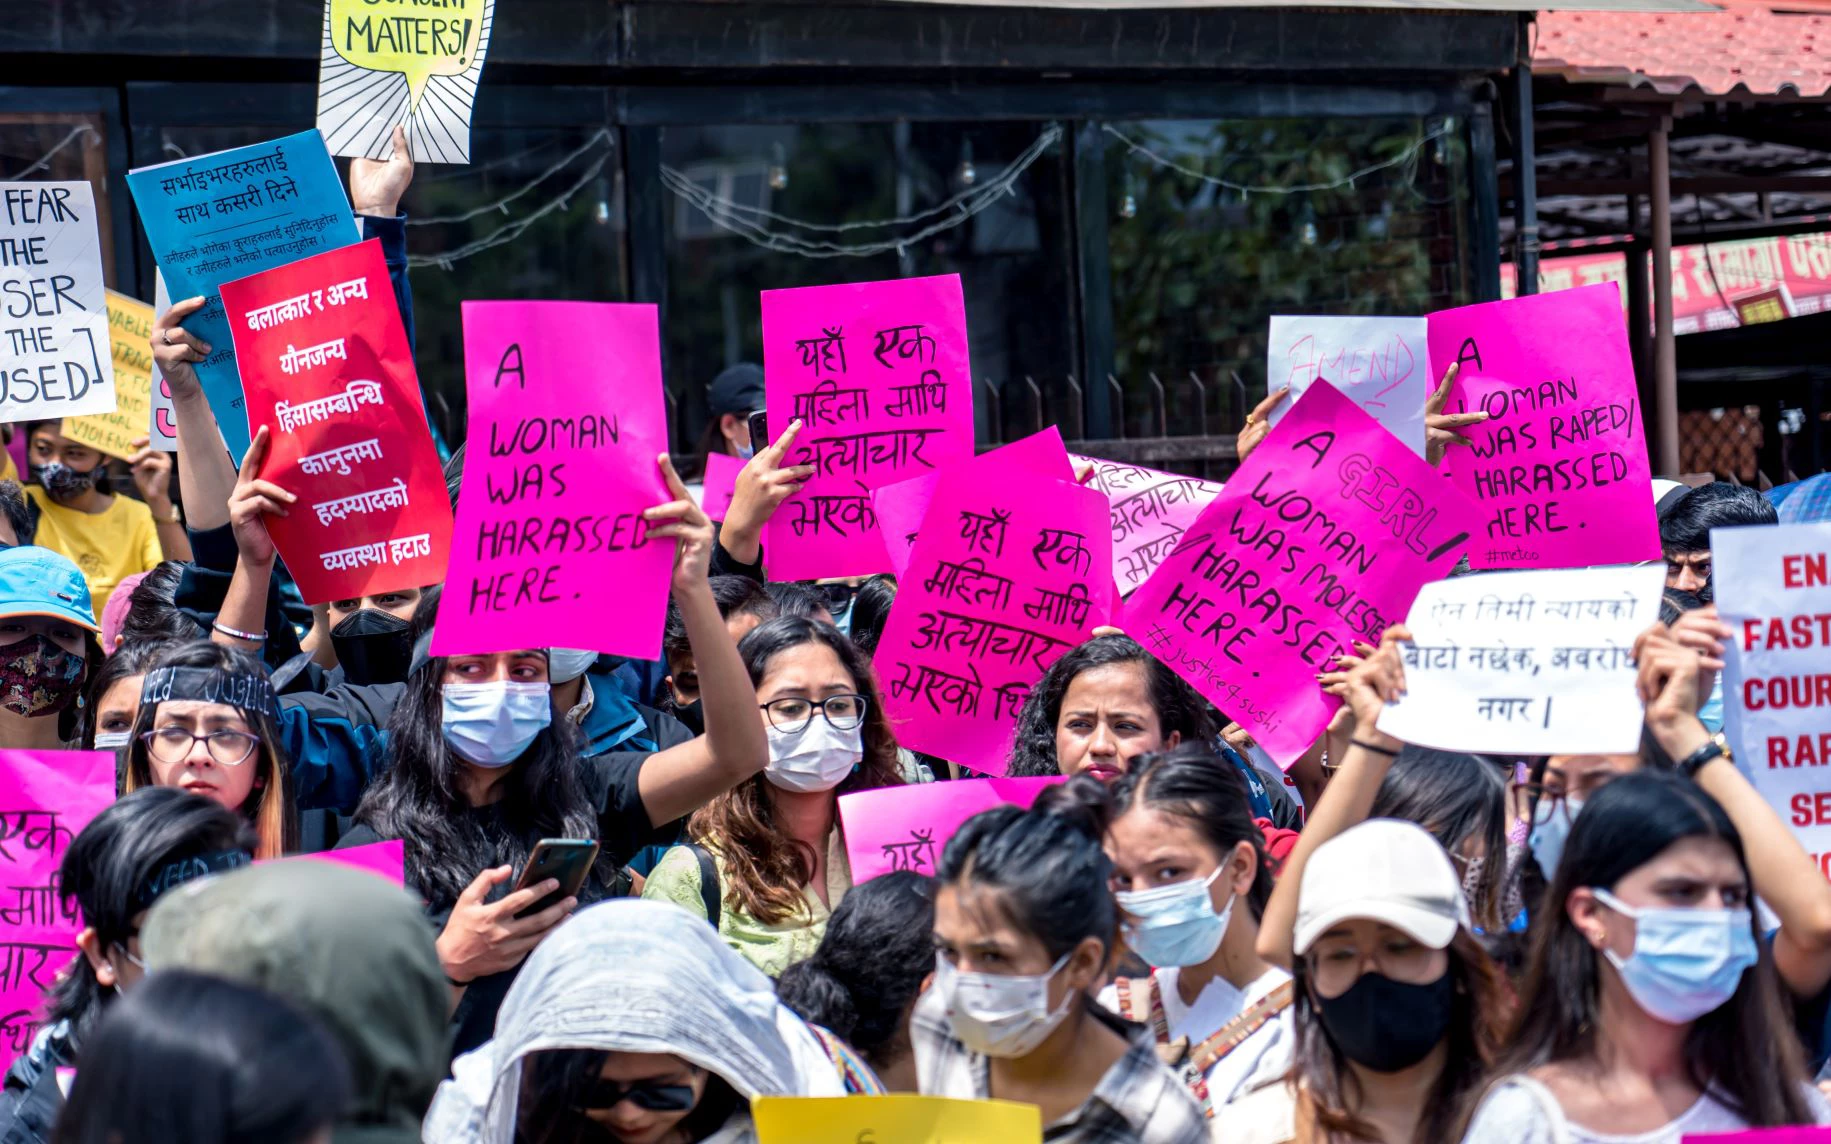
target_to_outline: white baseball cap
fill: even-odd
[[[1414,823],[1393,819],[1373,819],[1355,826],[1318,847],[1307,862],[1301,880],[1294,948],[1296,955],[1304,955],[1323,934],[1346,920],[1369,919],[1390,925],[1432,949],[1446,949],[1459,929],[1472,926],[1455,865],[1436,839]]]

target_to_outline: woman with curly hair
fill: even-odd
[[[851,642],[830,625],[797,617],[782,617],[762,624],[743,639],[738,648],[755,688],[768,742],[769,761],[763,772],[713,800],[690,818],[688,832],[693,844],[671,850],[648,878],[643,897],[670,901],[709,919],[733,947],[772,978],[816,951],[832,911],[852,884],[835,808],[841,794],[901,783],[896,744],[868,663]]]
[[[1031,691],[1019,715],[1017,732],[1007,775],[1033,777],[1087,773],[1107,783],[1120,777],[1130,759],[1148,753],[1168,750],[1186,742],[1202,743],[1213,739],[1217,731],[1206,704],[1193,689],[1134,640],[1121,634],[1093,637],[1060,657]]]

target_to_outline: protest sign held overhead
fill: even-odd
[[[112,358],[99,233],[91,184],[86,181],[52,182],[15,181],[0,187],[0,421],[12,422],[110,412],[115,408]]]
[[[269,448],[260,475],[299,497],[287,516],[268,519],[269,531],[308,604],[431,585],[444,579],[452,529],[450,504],[421,401],[417,376],[378,240],[291,263],[221,287],[254,425],[270,430]]]
[[[218,293],[222,285],[320,252],[354,244],[361,235],[335,168],[316,130],[277,140],[135,170],[127,178],[155,259],[174,300],[205,296],[207,303],[185,321],[185,329],[211,347],[210,356],[194,366],[233,458],[239,463],[249,444],[251,432],[228,319]]]
[[[659,656],[676,542],[650,540],[644,511],[673,499],[656,463],[667,447],[657,311],[654,305],[507,301],[462,304],[470,434],[454,546],[432,652],[439,656],[559,645],[651,660]]]
[[[871,499],[891,562],[890,570],[900,576],[906,571],[912,549],[940,478],[940,473],[929,473],[874,490]],[[1051,427],[967,461],[968,466],[1013,464],[1024,470],[1054,479],[1074,480],[1074,471],[1057,427]]]
[[[1275,315],[1270,320],[1267,372],[1268,390],[1290,386],[1290,397],[1272,411],[1267,420],[1275,426],[1314,383],[1325,379],[1422,457],[1426,447],[1425,404],[1436,383],[1428,358],[1428,324],[1424,317],[1298,316]]]
[[[88,822],[115,800],[115,752],[0,750],[0,878],[0,967],[0,1014],[0,1058],[9,1062],[26,1051],[44,1021],[44,992],[78,952],[75,939],[84,924],[73,908],[67,913],[59,895],[58,872],[69,844]]]
[[[785,463],[814,466],[815,473],[770,522],[764,536],[769,577],[782,580],[869,575],[892,570],[869,495],[877,488],[940,469],[974,455],[973,399],[963,295],[958,274],[933,277],[764,291],[761,302],[768,423],[779,430],[798,418],[805,425]]]
[[[1801,523],[1711,530],[1711,551],[1718,616],[1734,633],[1727,643],[1723,683],[1724,731],[1744,771],[1827,874],[1831,876],[1831,523]]]
[[[942,474],[873,660],[900,745],[942,757],[983,774],[1002,775],[1006,767],[1017,715],[1029,691],[1052,662],[1110,619],[1114,603],[1106,509],[1100,494],[1069,482],[1047,479],[1009,462],[960,466]]]
[[[968,1141],[996,1141],[1000,1144],[1041,1144],[1042,1118],[1037,1105],[998,1100],[967,1100],[901,1093],[894,1094],[835,1097],[761,1096],[752,1105],[758,1144],[951,1144]]]
[[[1405,741],[1444,750],[1509,754],[1634,754],[1639,748],[1643,712],[1635,687],[1634,641],[1658,616],[1665,575],[1663,566],[1530,571],[1466,576],[1424,585],[1405,622],[1414,639],[1402,649],[1407,693],[1380,716],[1379,729]]]
[[[1220,483],[1089,457],[1073,456],[1074,465],[1092,467],[1087,484],[1107,496],[1113,541],[1114,571],[1119,592],[1123,595],[1136,590],[1174,549],[1186,531],[1223,489]]]
[[[893,871],[907,870],[933,877],[947,842],[965,821],[979,812],[1007,804],[1028,808],[1046,787],[1066,780],[1061,776],[1033,778],[987,778],[883,788],[842,795],[837,804],[844,830],[848,859],[854,885]]]
[[[406,125],[409,151],[417,162],[468,164],[472,110],[493,25],[494,0],[442,0],[434,5],[417,0],[326,0],[317,105],[317,125],[334,155],[389,159],[393,127]]]
[[[1575,567],[1654,560],[1661,557],[1642,412],[1616,284],[1605,284],[1438,312],[1430,316],[1430,359],[1441,369],[1457,363],[1458,373],[1446,413],[1486,411],[1489,419],[1464,430],[1470,446],[1450,448],[1443,464],[1449,480],[1482,507],[1485,521],[1468,553],[1474,568]]]
[[[111,456],[126,459],[138,452],[132,442],[148,436],[154,368],[149,343],[154,317],[153,307],[111,290],[105,293],[116,402],[115,411],[63,419],[60,432],[65,438],[88,445]]]
[[[1478,527],[1476,509],[1435,471],[1332,386],[1314,386],[1241,467],[1146,583],[1131,596],[1120,626],[1240,725],[1282,766],[1288,767],[1312,745],[1341,703],[1318,687],[1316,674],[1334,669],[1334,656],[1352,654],[1355,641],[1377,643],[1385,628],[1401,618],[1422,585],[1452,569]]]

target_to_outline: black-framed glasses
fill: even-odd
[[[794,734],[806,730],[817,710],[835,730],[852,730],[861,726],[869,703],[865,697],[856,694],[832,695],[819,701],[793,697],[781,698],[759,705],[765,713],[772,727],[785,733]]]
[[[204,742],[212,760],[223,766],[237,766],[247,761],[260,741],[257,736],[242,731],[223,729],[200,735],[180,726],[172,725],[143,733],[140,737],[154,758],[168,764],[182,763],[190,756],[197,742]]]
[[[690,1111],[698,1101],[691,1084],[666,1084],[653,1081],[640,1081],[624,1084],[600,1080],[574,1110],[578,1112],[608,1111],[624,1101],[630,1101],[646,1111],[671,1113]]]

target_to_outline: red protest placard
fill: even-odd
[[[444,579],[453,519],[440,465],[427,425],[412,358],[378,240],[320,254],[222,286],[253,431],[267,426],[272,445],[261,475],[299,497],[287,516],[267,519],[275,543],[308,604],[439,583]]]

